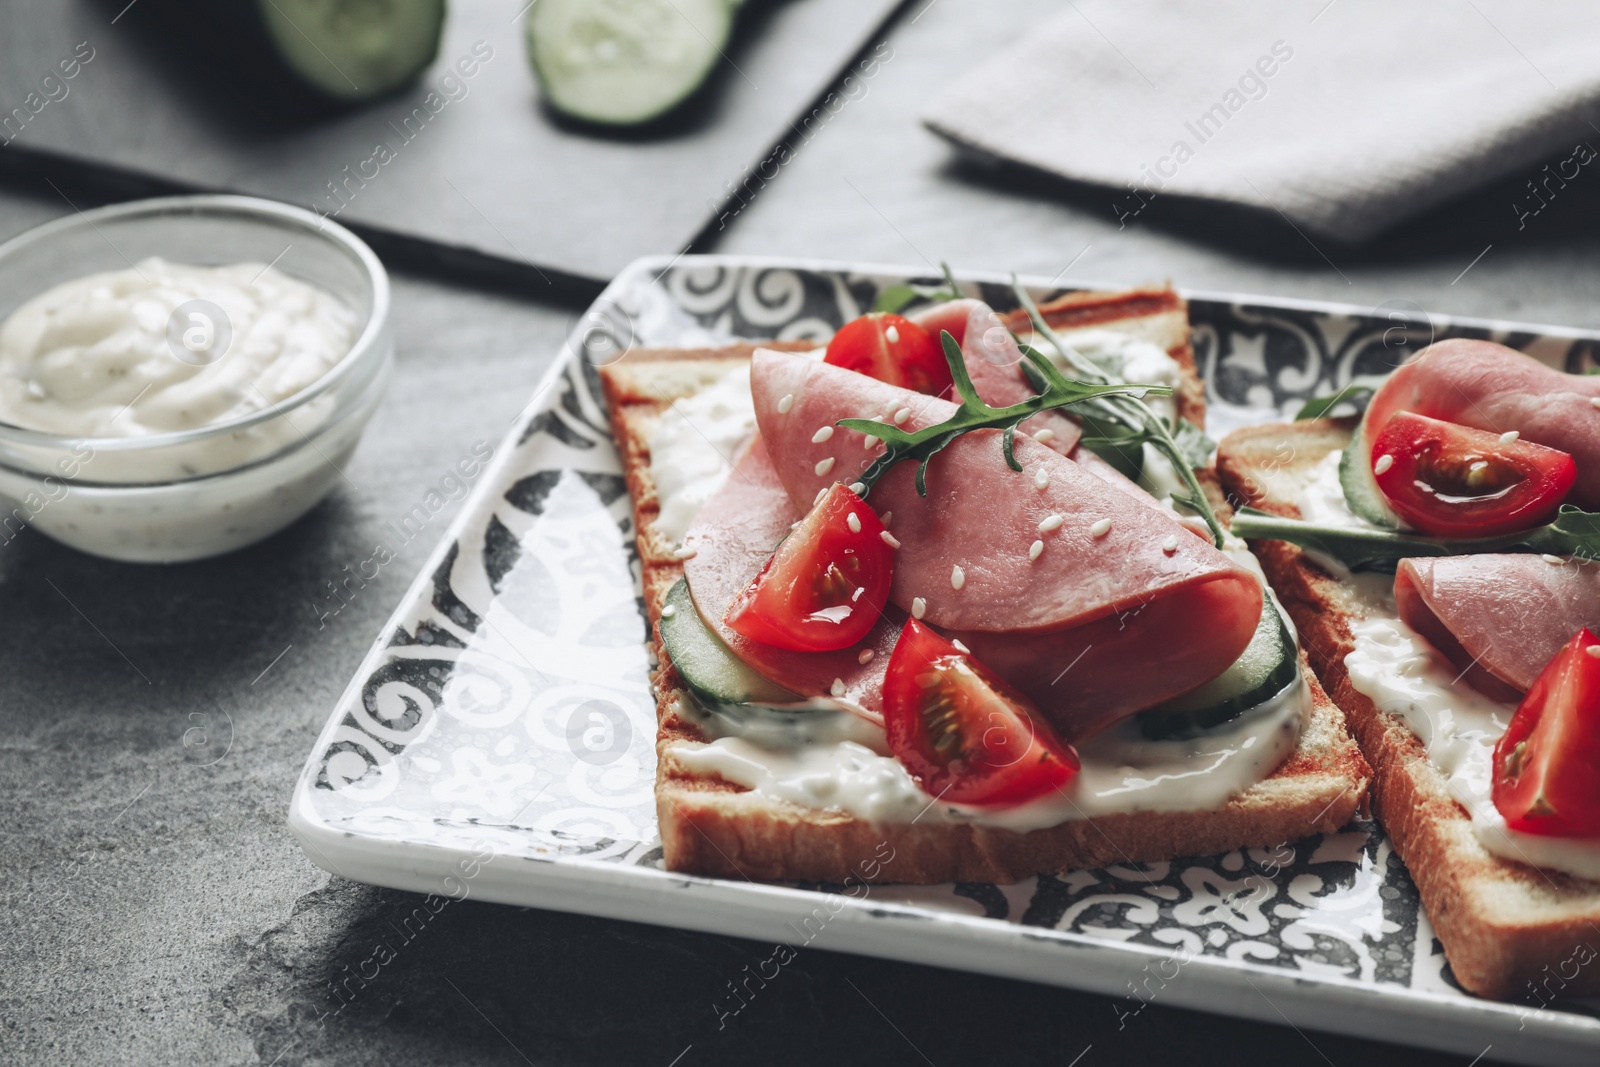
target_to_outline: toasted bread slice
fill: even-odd
[[[707,741],[695,723],[678,712],[686,695],[657,634],[658,766],[656,784],[659,825],[667,868],[719,876],[842,882],[847,878],[916,883],[959,881],[1010,882],[1036,874],[1276,844],[1344,826],[1362,802],[1369,772],[1334,706],[1301,659],[1315,702],[1297,749],[1273,775],[1238,795],[1220,810],[1127,814],[1070,823],[1026,833],[952,824],[874,824],[839,811],[802,807],[687,770],[674,756],[673,745]],[[660,508],[650,473],[649,436],[670,402],[700,389],[759,346],[741,344],[700,351],[636,349],[600,373],[634,505],[647,608],[654,624],[664,596],[683,571],[669,544],[652,529]],[[1204,389],[1194,376],[1185,305],[1170,289],[1122,294],[1078,294],[1044,308],[1053,326],[1065,330],[1114,327],[1163,345],[1185,368],[1191,381],[1178,399],[1179,414],[1202,424]],[[887,843],[896,858],[868,877],[862,866]],[[762,342],[760,346],[793,349],[806,346]]]
[[[1600,991],[1600,970],[1580,967],[1575,978],[1555,971],[1583,946],[1600,944],[1600,884],[1510,861],[1486,851],[1473,832],[1469,815],[1450,795],[1444,777],[1427,757],[1422,741],[1406,726],[1352,687],[1344,660],[1354,647],[1350,623],[1366,609],[1355,592],[1293,545],[1277,540],[1251,544],[1272,586],[1299,628],[1302,646],[1327,691],[1347,715],[1350,727],[1373,770],[1372,800],[1375,813],[1408,868],[1456,978],[1467,990],[1493,998],[1515,998],[1537,983],[1541,1001],[1558,994]],[[1216,464],[1231,502],[1297,518],[1295,502],[1316,464],[1350,440],[1354,419],[1322,420],[1240,429],[1222,441]]]

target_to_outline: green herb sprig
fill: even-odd
[[[1170,426],[1138,396],[1119,392],[1108,392],[1078,402],[1074,412],[1093,420],[1101,430],[1098,436],[1106,437],[1105,425],[1120,427],[1123,432],[1112,440],[1141,446],[1147,441],[1167,458],[1183,480],[1187,495],[1173,494],[1172,499],[1199,514],[1204,520],[1217,547],[1222,547],[1225,535],[1221,525],[1194,475],[1197,427],[1191,434]],[[1057,351],[1065,362],[1088,383],[1107,385],[1114,383],[1109,373],[1065,343],[1050,327],[1025,289],[1012,277],[1012,287],[1020,305],[1026,310],[1035,333],[1045,338]],[[1142,387],[1147,395],[1170,395],[1171,390]],[[1035,368],[1041,363],[1054,368],[1048,359],[1039,356]],[[1029,346],[1023,346],[1025,356],[1033,352]],[[1173,435],[1176,430],[1180,431],[1181,440]]]
[[[1048,359],[1028,349],[1023,353],[1040,375],[1045,387],[1032,398],[999,409],[982,402],[969,376],[959,345],[948,331],[941,331],[941,345],[961,404],[956,413],[947,421],[909,433],[897,426],[871,419],[842,419],[837,425],[883,440],[887,448],[860,477],[864,495],[894,466],[909,459],[919,461],[915,481],[918,494],[926,497],[926,471],[930,459],[957,438],[976,429],[1002,428],[1002,453],[1007,466],[1019,473],[1023,468],[1014,455],[1015,425],[1041,411],[1069,407],[1092,399],[1118,396],[1132,399],[1147,394],[1170,395],[1169,387],[1115,383],[1090,383],[1067,378]]]
[[[1239,508],[1232,524],[1233,533],[1243,538],[1284,540],[1327,555],[1353,571],[1394,572],[1399,559],[1504,552],[1544,553],[1588,559],[1600,558],[1600,513],[1589,512],[1564,504],[1552,524],[1491,538],[1446,539],[1374,529],[1332,526],[1283,517],[1252,508]]]

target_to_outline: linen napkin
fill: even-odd
[[[1125,226],[1158,196],[1211,198],[1279,213],[1301,229],[1354,242],[1369,238],[1407,216],[1474,187],[1514,174],[1527,176],[1505,208],[1522,228],[1573,183],[1600,181],[1600,3],[1552,1],[1535,4],[1474,0],[1398,4],[1373,0],[1316,0],[1274,5],[1227,0],[1199,4],[1160,0],[1069,0],[1066,9],[960,79],[929,105],[923,122],[962,147],[1106,188],[1106,211]]]

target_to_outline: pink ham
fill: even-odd
[[[1533,358],[1499,344],[1481,340],[1453,339],[1431,345],[1393,373],[1369,404],[1368,425],[1374,435],[1395,411],[1404,411],[1497,433],[1515,430],[1524,439],[1572,454],[1579,476],[1569,501],[1591,511],[1600,508],[1600,410],[1591,402],[1600,397],[1600,376],[1571,375],[1549,368]]]
[[[1600,628],[1600,567],[1570,559],[1554,564],[1539,556],[1524,553],[1404,559],[1397,569],[1394,590],[1400,618],[1464,670],[1466,679],[1484,694],[1506,702],[1517,702],[1555,653],[1583,627]]]
[[[683,565],[696,610],[740,659],[777,684],[805,696],[831,696],[835,678],[844,682],[843,698],[880,712],[883,673],[901,628],[897,620],[882,619],[861,643],[847,650],[817,653],[796,652],[772,647],[739,635],[722,621],[728,607],[753,580],[771,557],[774,549],[803,513],[789,498],[759,437],[741,458],[721,490],[704,505],[685,537],[685,547],[696,552]],[[876,654],[863,666],[859,661],[860,651],[871,648]]]
[[[972,305],[961,342],[965,366],[980,398],[991,407],[1005,407],[1028,399],[1038,393],[1025,377],[1022,367],[1025,358],[1013,337],[993,310],[979,301],[967,301]],[[1032,435],[1046,429],[1052,432],[1047,446],[1064,455],[1071,454],[1081,435],[1081,426],[1058,411],[1046,411],[1033,416],[1019,424],[1019,430]]]
[[[927,621],[964,639],[981,659],[1038,702],[1068,739],[1086,736],[1120,718],[1202,684],[1229,666],[1248,644],[1263,606],[1259,582],[1163,510],[1144,504],[1056,452],[1019,433],[1014,450],[1024,472],[1014,472],[1003,462],[1000,431],[984,430],[961,436],[935,458],[928,470],[926,499],[914,489],[915,463],[903,463],[883,478],[868,497],[878,513],[893,512],[891,529],[901,543],[891,599],[908,611],[915,597],[925,600]],[[779,477],[796,507],[809,507],[819,490],[835,481],[852,481],[880,451],[863,449],[863,434],[840,429],[823,442],[812,442],[817,430],[849,417],[878,417],[908,407],[907,431],[949,418],[956,405],[801,357],[759,349],[754,357],[752,380],[758,423]],[[1035,538],[1046,544],[1037,561],[1028,556]],[[1054,514],[1060,526],[1040,532],[1039,525]],[[1041,466],[1049,475],[1044,489],[1034,479]],[[1099,538],[1092,532],[1103,519],[1111,525]],[[955,588],[955,567],[962,570],[962,588]]]

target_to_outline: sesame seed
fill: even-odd
[[[899,333],[897,327],[892,324],[885,328],[885,337],[888,342],[893,343],[898,343],[900,339]]]
[[[1393,455],[1385,454],[1378,458],[1374,465],[1374,474],[1381,475],[1387,473],[1392,467],[1394,462]]]
[[[836,677],[833,681],[830,690],[832,695],[836,698],[841,698],[845,695],[846,689],[844,682],[841,678]]]
[[[863,442],[863,447],[868,450],[871,450],[875,445],[879,443],[879,439],[870,435],[864,435]]]
[[[1558,555],[1546,553],[1542,555],[1543,562],[1554,565],[1559,565],[1565,562],[1564,558]]]
[[[1176,552],[1178,547],[1178,540],[1175,534],[1166,538],[1162,544],[1162,551],[1167,554],[1172,554]]]
[[[1046,444],[1055,437],[1055,431],[1048,427],[1039,430],[1031,435],[1037,443]]]
[[[1043,466],[1039,466],[1036,471],[1034,481],[1036,488],[1043,490],[1049,485],[1050,477],[1048,469]]]
[[[794,398],[792,394],[785,394],[778,402],[777,409],[780,414],[786,414],[793,408]]]
[[[1600,397],[1594,397],[1590,399],[1591,405],[1597,408],[1600,408]]]
[[[893,420],[896,425],[903,425],[909,418],[912,410],[908,407],[903,407],[894,412]]]
[[[819,504],[827,494],[829,487],[825,486],[818,490],[813,502],[813,509]]]
[[[835,459],[831,456],[817,462],[814,468],[816,475],[821,476],[826,476],[831,470],[835,463]]]
[[[901,547],[901,542],[897,539],[887,530],[880,531],[880,539],[892,548],[897,549]]]
[[[847,524],[853,534],[861,532],[861,523],[856,513],[852,511],[847,516]]]
[[[915,597],[912,602],[911,613],[914,618],[919,620],[924,617],[926,609],[926,604],[924,599],[920,597]]]
[[[873,659],[875,655],[875,649],[868,648],[861,651],[858,655],[858,663],[865,665]]]
[[[850,491],[858,496],[865,491],[866,487],[864,482],[858,481],[853,483],[849,487]]]
[[[1585,648],[1586,653],[1591,656],[1596,658],[1600,658],[1600,645],[1592,645]]]
[[[971,654],[971,649],[958,639],[952,639],[952,645],[959,651],[965,654]]]
[[[1091,537],[1100,538],[1106,536],[1112,528],[1112,521],[1107,518],[1102,518],[1091,525],[1090,530]]]
[[[689,547],[679,547],[673,554],[674,558],[680,560],[686,560],[697,556],[697,549]]]
[[[676,613],[676,609],[674,605],[669,604],[662,608],[660,615],[664,619],[673,617]]]
[[[812,437],[812,443],[822,443],[828,441],[834,434],[834,426],[826,425],[817,430]]]
[[[952,569],[950,581],[953,589],[960,590],[965,586],[965,576],[963,568],[959,565],[955,565]]]
[[[884,512],[880,519],[881,523],[886,527],[890,524],[893,514],[892,510]]]
[[[1064,520],[1062,516],[1058,514],[1051,514],[1039,523],[1037,528],[1039,533],[1046,533],[1051,532],[1057,529],[1063,524]]]
[[[1499,438],[1500,443],[1505,444],[1509,444],[1518,440],[1520,436],[1520,431],[1512,430],[1501,434]]]
[[[1044,548],[1044,544],[1042,540],[1035,540],[1031,545],[1028,553],[1030,561],[1037,560],[1042,553]]]

